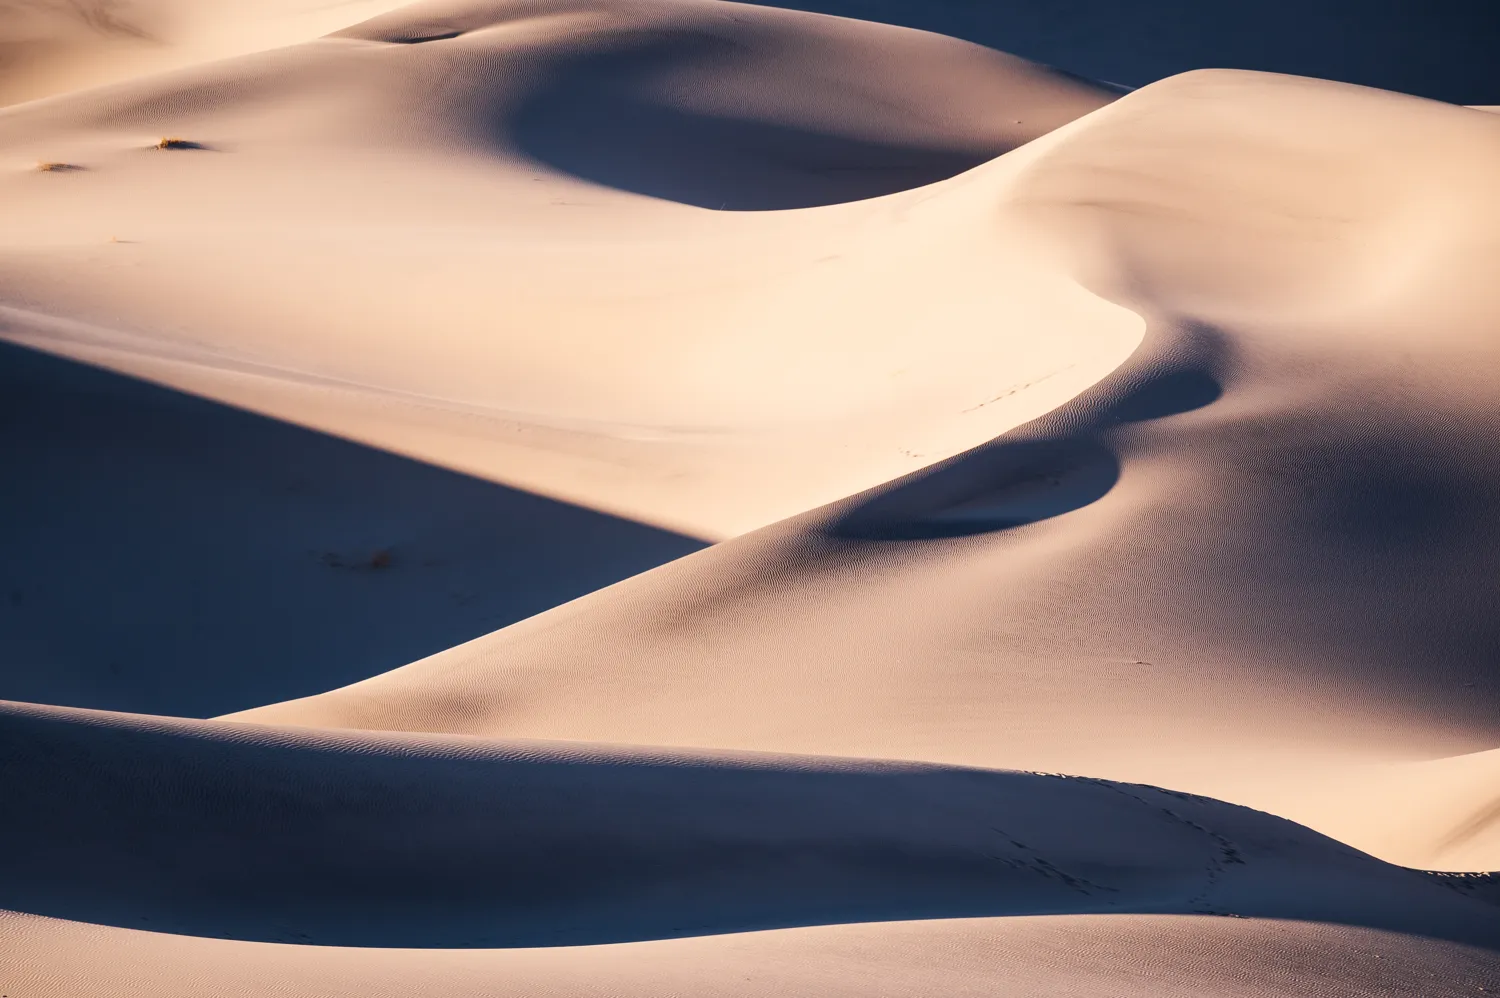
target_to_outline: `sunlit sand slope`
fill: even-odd
[[[1028,261],[1029,249],[984,238],[954,245],[950,230],[908,227],[905,204],[876,201],[806,212],[749,211],[842,203],[922,185],[973,167],[1110,101],[1116,94],[998,53],[935,35],[798,13],[710,2],[492,2],[419,5],[317,42],[0,110],[1,295],[11,306],[0,318],[10,337],[568,501],[712,539],[731,535],[845,496],[974,445],[1063,401],[1114,367],[1139,337],[1138,322]],[[164,137],[203,147],[151,149]]]

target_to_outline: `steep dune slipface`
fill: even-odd
[[[1144,89],[1005,160],[935,190],[911,210],[1033,241],[1089,287],[1150,317],[1148,341],[1122,369],[1059,411],[927,473],[710,550],[384,678],[246,716],[275,722],[672,743],[934,759],[1091,773],[1184,786],[1300,816],[1349,841],[1383,842],[1380,821],[1344,820],[1327,802],[1362,764],[1481,750],[1500,739],[1493,572],[1500,544],[1490,512],[1500,491],[1493,326],[1500,304],[1482,277],[1494,269],[1500,127],[1479,113],[1357,88],[1254,74],[1199,73]]]

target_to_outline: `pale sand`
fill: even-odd
[[[0,712],[0,785],[15,820],[0,825],[0,934],[17,958],[5,995],[686,994],[1468,995],[1500,989],[1500,908],[1492,879],[1417,872],[1500,869],[1500,674],[1496,674],[1500,359],[1500,120],[1474,110],[1323,81],[1226,70],[1179,75],[1125,95],[936,34],[707,0],[453,0],[394,10],[320,41],[253,53],[368,17],[371,6],[223,9],[151,56],[167,73],[61,93],[147,64],[58,58],[13,84],[59,95],[0,111],[0,334],[9,342],[149,380],[395,453],[378,453],[14,349],[1,442],[29,485],[3,506],[12,532],[4,696],[139,714],[15,704]],[[625,580],[391,672],[401,649],[442,647],[618,579]],[[167,135],[205,148],[148,149]]]
[[[141,74],[298,43],[401,5],[393,0],[220,0],[200,4],[187,0],[0,0],[0,105],[30,100],[83,87],[119,81]]]

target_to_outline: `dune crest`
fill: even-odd
[[[1083,778],[801,758],[698,755],[589,746],[338,735],[24,708],[6,709],[2,730],[12,799],[31,819],[4,834],[6,869],[0,907],[82,921],[195,935],[344,946],[481,948],[592,944],[808,924],[1010,914],[1137,912],[1289,918],[1435,935],[1468,944],[1488,942],[1500,927],[1500,909],[1419,872],[1390,866],[1273,816],[1158,788]]]

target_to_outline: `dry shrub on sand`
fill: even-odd
[[[203,144],[195,141],[174,137],[163,137],[151,147],[158,150],[200,150],[208,148]]]

